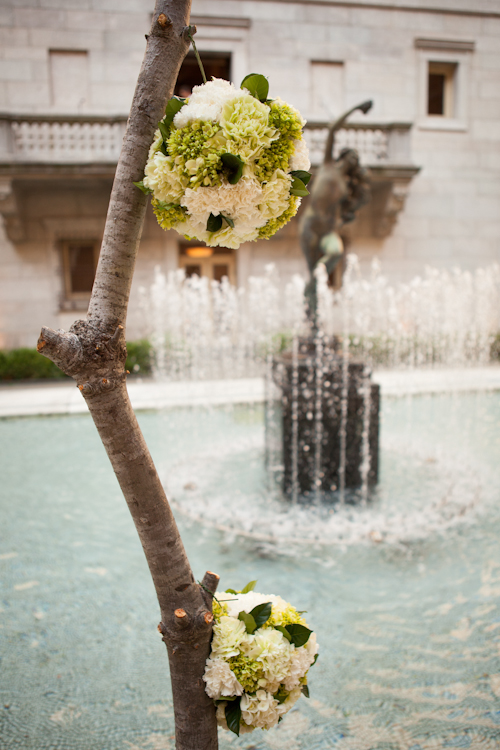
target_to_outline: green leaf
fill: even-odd
[[[161,120],[158,124],[163,140],[165,143],[167,141],[170,133],[170,128],[162,121]]]
[[[239,696],[238,699],[234,701],[228,702],[225,708],[225,715],[228,727],[228,729],[234,733],[239,736],[240,731],[241,713],[241,709],[240,705],[241,699]]]
[[[240,180],[243,171],[244,161],[239,156],[229,153],[225,153],[221,155],[221,159],[228,172],[227,180],[231,184],[236,184]]]
[[[247,633],[253,634],[257,628],[257,624],[252,614],[246,613],[245,611],[241,611],[238,615],[238,619],[244,623],[246,628]]]
[[[293,176],[291,177],[297,178],[303,182],[305,186],[306,185],[308,184],[311,178],[311,173],[308,172],[304,170],[296,170],[289,173]]]
[[[249,91],[249,93],[262,102],[266,102],[269,91],[269,83],[265,76],[258,74],[248,74],[243,80],[240,87],[245,88]]]
[[[290,642],[291,642],[291,636],[284,626],[275,626],[275,629],[281,632],[286,639]]]
[[[165,117],[162,122],[168,127],[170,127],[177,112],[187,103],[187,99],[175,96],[168,101],[166,106],[165,113]]]
[[[272,609],[272,602],[269,602],[258,605],[252,609],[250,613],[254,619],[256,623],[257,628],[259,628],[264,624],[265,624],[271,615]]]
[[[149,188],[144,185],[143,181],[138,181],[140,182],[133,182],[134,185],[140,189],[143,193],[147,195],[148,194],[153,193],[153,190]]]
[[[231,218],[226,216],[222,214],[220,214],[221,216],[227,223],[231,228],[234,228],[234,222]]]
[[[309,689],[307,684],[303,685],[302,686],[302,694],[307,698],[311,697],[310,696]]]
[[[215,216],[211,213],[208,219],[206,228],[208,232],[214,233],[221,229],[223,220],[221,214]]]
[[[275,693],[273,697],[281,704],[282,703],[287,699],[290,693],[287,691],[281,686],[278,691],[279,692]]]
[[[285,626],[287,630],[291,637],[291,641],[297,648],[302,646],[306,644],[310,636],[312,631],[301,624],[296,623]]]
[[[254,590],[257,583],[257,580],[255,580],[250,582],[244,587],[240,593],[245,594],[250,592]]]
[[[314,659],[311,665],[311,668],[315,664],[318,658],[319,654],[317,653],[314,657]]]
[[[239,593],[240,593],[233,589],[229,588],[227,589],[226,589],[225,593],[230,593],[235,595]]]
[[[302,197],[309,195],[309,192],[306,187],[304,183],[300,178],[294,177],[290,191],[290,195]]]

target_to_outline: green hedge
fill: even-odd
[[[26,348],[21,348],[8,351],[0,351],[0,381],[27,380],[52,379],[58,379],[67,377],[55,364],[45,357],[38,353],[36,349]],[[127,348],[128,354],[125,367],[132,373],[151,374],[151,346],[147,339],[128,343]]]

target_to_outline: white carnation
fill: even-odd
[[[294,140],[293,144],[295,149],[290,161],[290,170],[295,171],[300,170],[309,171],[311,165],[309,157],[309,153],[306,141],[302,138]]]
[[[163,137],[159,129],[157,129],[154,136],[154,140],[149,150],[148,159],[151,159],[154,154],[161,148],[163,141]]]
[[[214,634],[212,644],[211,656],[220,656],[226,659],[238,655],[240,645],[248,640],[245,626],[243,622],[232,617],[222,616],[219,622],[214,624],[213,631]]]
[[[252,640],[246,642],[244,646],[245,653],[252,659],[261,663],[264,672],[264,676],[273,686],[277,686],[287,677],[294,648],[282,634],[281,632],[273,628],[264,629],[262,628],[255,632]]]
[[[272,610],[274,614],[281,614],[287,607],[291,606],[290,603],[285,601],[282,597],[271,594],[262,594],[254,591],[244,594],[235,594],[226,593],[218,594],[219,601],[224,602],[227,606],[229,615],[233,617],[238,617],[239,612],[244,611],[248,614],[257,605],[269,602],[272,604]]]
[[[228,663],[222,658],[207,659],[205,672],[203,679],[206,684],[206,692],[212,699],[219,699],[224,696],[229,697],[242,695],[243,688],[230,668]]]
[[[174,202],[177,203],[183,194],[187,183],[187,179],[182,180],[174,168],[174,163],[171,157],[166,156],[160,151],[156,151],[147,163],[145,169],[144,185],[152,190],[155,198],[160,201],[170,203]]]
[[[189,122],[197,120],[204,121],[219,121],[222,109],[226,102],[234,98],[240,90],[235,88],[233,84],[221,79],[214,79],[201,86],[195,86],[188,101],[175,116],[173,121],[176,128],[181,128],[186,126]]]
[[[260,206],[261,213],[267,220],[279,217],[288,207],[289,203],[290,189],[292,181],[292,177],[288,175],[280,169],[275,171],[272,177],[263,187],[262,194],[262,203]]]
[[[193,219],[203,225],[205,229],[210,214],[217,215],[222,214],[245,226],[254,230],[264,225],[268,219],[263,217],[258,208],[263,196],[263,191],[258,181],[254,178],[247,176],[243,176],[236,185],[225,183],[216,187],[207,187],[196,189],[187,188],[180,202],[187,210]]]
[[[278,723],[280,716],[278,710],[279,702],[267,691],[262,689],[257,691],[254,696],[244,693],[240,703],[243,722],[248,725],[259,728],[268,729],[274,727]]]

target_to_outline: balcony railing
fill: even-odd
[[[126,117],[92,117],[24,116],[0,115],[0,162],[51,164],[109,163],[116,163],[119,156],[126,124]]]
[[[361,162],[366,165],[388,164],[407,164],[411,162],[410,155],[410,132],[411,124],[405,123],[393,123],[385,124],[360,122],[362,123],[349,123],[335,134],[334,156],[337,157],[342,149],[347,148],[354,149],[358,152]],[[305,136],[309,149],[312,166],[316,166],[322,163],[328,130],[328,124],[324,122],[312,122],[306,123]]]
[[[126,124],[126,117],[71,116],[20,116],[0,114],[0,164],[56,164],[117,163]],[[335,156],[345,147],[356,149],[360,155],[362,163],[373,166],[379,164],[407,164],[411,163],[409,133],[411,125],[403,123],[382,124],[378,123],[350,123],[336,134]],[[305,137],[309,147],[313,166],[321,164],[327,133],[327,122],[310,122],[306,124]]]

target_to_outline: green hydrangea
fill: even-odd
[[[239,655],[230,658],[228,661],[230,668],[246,692],[250,693],[254,693],[259,687],[258,681],[263,678],[263,670],[261,664],[240,653]]]
[[[299,114],[291,107],[281,100],[275,100],[270,104],[269,125],[279,130],[282,136],[285,136],[292,140],[301,138],[303,125]]]
[[[169,229],[186,220],[187,210],[183,207],[176,204],[159,201],[153,198],[152,201],[152,208],[159,224],[164,230]]]
[[[218,186],[221,182],[221,177],[219,173],[222,169],[221,155],[227,151],[220,138],[215,137],[220,131],[220,126],[216,123],[200,121],[194,121],[180,129],[173,129],[168,139],[167,146],[169,155],[174,158],[176,169],[188,177],[190,188],[194,189],[200,186]]]
[[[269,147],[255,162],[255,175],[260,182],[264,182],[270,179],[276,170],[280,169],[287,172],[290,159],[294,152],[294,148],[293,141],[286,136],[281,135],[278,139],[272,142]]]
[[[289,202],[289,206],[280,216],[275,219],[270,219],[264,226],[259,229],[259,239],[268,239],[272,236],[294,216],[298,209],[298,203],[299,199],[295,196],[291,196]]]
[[[221,603],[214,598],[212,602],[212,613],[214,617],[215,622],[219,622],[222,616],[228,616],[228,607],[226,603]]]
[[[288,605],[284,610],[276,615],[273,611],[266,625],[273,627],[278,626],[276,625],[285,626],[291,624],[299,624],[306,625],[306,621],[296,609],[292,605]]]

